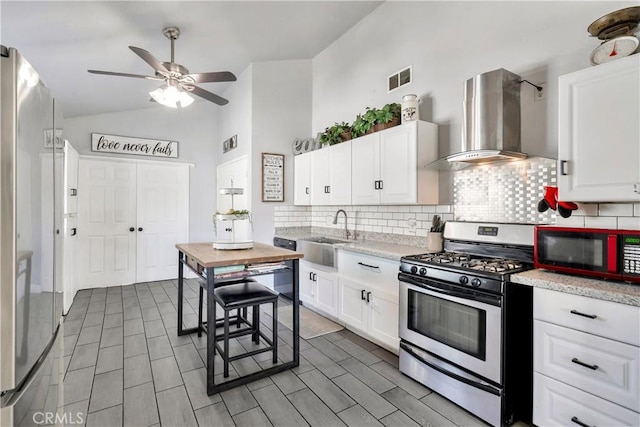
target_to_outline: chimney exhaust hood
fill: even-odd
[[[500,69],[478,75],[466,81],[464,88],[462,140],[462,148],[460,152],[450,155],[445,158],[450,167],[455,169],[475,164],[524,159],[528,156],[521,152],[520,127],[520,89],[521,77],[504,69]]]

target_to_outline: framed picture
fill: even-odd
[[[237,135],[234,135],[223,142],[223,153],[225,153],[237,147]]]
[[[60,149],[64,148],[63,129],[44,129],[44,148],[53,148],[55,142],[55,147]]]
[[[284,166],[285,156],[282,154],[262,153],[262,202],[284,202]]]

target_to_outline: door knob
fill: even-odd
[[[139,232],[142,232],[143,230],[142,226],[141,228],[140,226],[138,229]]]
[[[135,228],[134,227],[130,227],[129,230],[130,232],[134,232],[135,230]]]

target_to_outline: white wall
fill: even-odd
[[[66,119],[64,123],[64,135],[81,155],[94,155],[104,157],[160,160],[150,157],[95,153],[91,152],[91,133],[96,132],[116,135],[167,140],[178,141],[179,159],[161,159],[168,162],[175,161],[196,164],[190,171],[190,193],[189,201],[190,223],[189,238],[190,242],[213,241],[213,226],[211,217],[215,210],[215,184],[217,147],[221,146],[218,136],[218,107],[210,102],[198,101],[186,109],[176,110],[160,106],[142,110],[78,117]]]
[[[304,138],[310,136],[311,122],[311,59],[252,63],[223,96],[236,99],[235,103],[222,109],[219,116],[221,139],[225,139],[235,134],[238,134],[238,148],[230,151],[219,158],[218,164],[225,163],[242,155],[249,154],[250,189],[248,189],[254,227],[253,240],[260,242],[272,244],[274,230],[274,206],[282,203],[274,202],[262,202],[262,181],[261,156],[263,152],[270,153],[285,154],[285,202],[292,203],[293,197],[293,158],[291,145],[296,138]]]
[[[293,163],[292,144],[295,139],[307,137],[311,129],[311,60],[284,61],[254,63],[253,89],[252,158],[252,185],[254,189],[252,204],[254,224],[254,241],[272,244],[274,232],[274,207],[283,204],[279,202],[262,202],[262,152],[285,154],[285,202],[293,203]]]
[[[527,2],[521,1],[473,2],[445,1],[410,2],[388,1],[381,5],[333,44],[313,59],[313,110],[312,129],[314,133],[337,121],[351,121],[367,107],[379,107],[389,102],[400,102],[403,95],[413,92],[422,98],[420,118],[440,124],[439,139],[440,157],[460,151],[463,82],[475,75],[503,67],[535,83],[548,83],[546,99],[533,103],[533,87],[522,85],[522,149],[530,154],[557,158],[557,76],[590,66],[590,52],[599,44],[598,40],[588,36],[587,27],[601,16],[624,7],[637,6],[637,1],[618,2],[612,1]],[[413,67],[413,83],[389,93],[385,90],[387,76],[409,65]]]

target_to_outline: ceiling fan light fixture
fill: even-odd
[[[164,85],[153,91],[149,92],[149,95],[157,102],[162,105],[172,108],[184,108],[190,105],[194,101],[193,97],[177,86],[168,84],[169,85]]]

